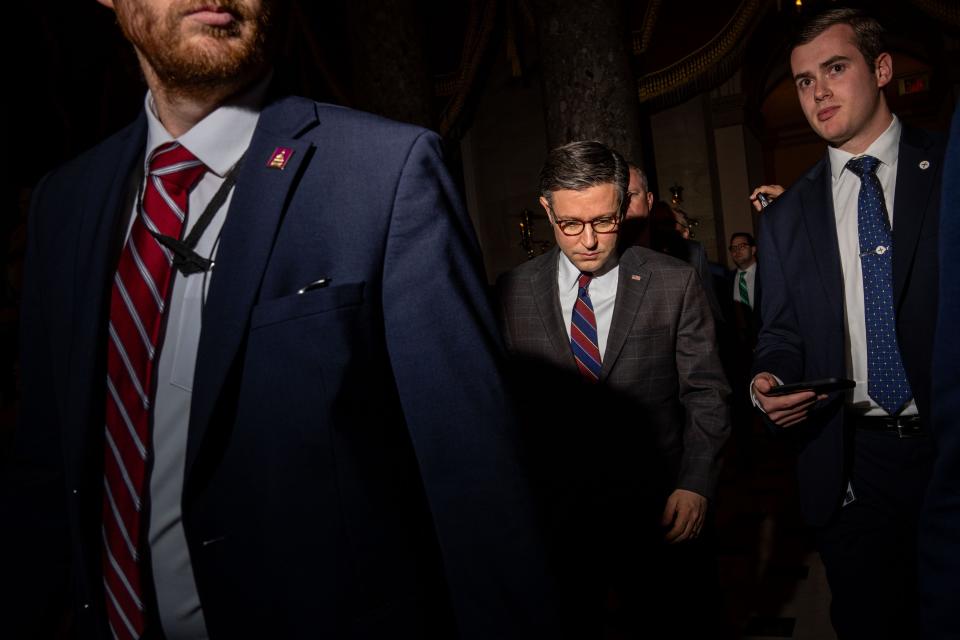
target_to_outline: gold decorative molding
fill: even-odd
[[[649,47],[658,16],[661,0],[649,0],[646,7],[641,30],[633,33],[632,44],[633,54],[638,55],[645,53]]]
[[[745,35],[761,7],[761,0],[743,0],[732,17],[719,33],[708,42],[695,51],[663,69],[646,74],[638,80],[638,93],[640,102],[645,103],[678,100],[685,95],[686,90],[698,90],[726,76],[731,66],[731,58],[745,43]],[[925,1],[936,2],[936,0],[913,0],[917,2]]]
[[[458,71],[435,79],[434,88],[436,96],[450,98],[442,112],[437,130],[443,135],[447,135],[454,126],[464,106],[468,94],[474,83],[480,65],[489,43],[494,27],[494,21],[498,10],[499,0],[471,0],[469,17]]]

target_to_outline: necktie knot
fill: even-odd
[[[592,274],[586,273],[581,273],[578,279],[578,287],[581,289],[587,289],[592,279]]]
[[[181,193],[186,192],[193,188],[207,170],[206,166],[189,151],[178,142],[173,141],[162,145],[155,150],[149,161],[149,175],[160,179],[168,190]]]
[[[862,155],[850,159],[847,164],[846,167],[862,179],[865,175],[874,174],[880,163],[879,159],[875,157],[867,155]]]

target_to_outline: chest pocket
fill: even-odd
[[[265,300],[254,307],[251,322],[251,331],[272,325],[345,307],[360,305],[363,301],[364,282],[358,282],[318,289],[300,294],[294,294],[275,299]]]

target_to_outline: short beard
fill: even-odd
[[[269,1],[264,3],[258,15],[251,15],[247,8],[236,0],[216,0],[215,5],[232,13],[236,19],[226,27],[201,26],[202,32],[216,39],[235,40],[230,45],[221,47],[188,46],[180,29],[183,16],[195,9],[211,5],[211,0],[183,0],[169,6],[165,15],[152,15],[140,5],[117,2],[118,19],[125,36],[136,48],[139,54],[149,65],[163,89],[170,95],[184,97],[204,97],[246,83],[259,70],[265,67],[272,24],[272,14]],[[244,38],[244,26],[254,31]]]

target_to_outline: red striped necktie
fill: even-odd
[[[601,356],[598,345],[598,337],[596,321],[592,303],[588,292],[588,288],[592,275],[583,272],[578,278],[578,294],[573,310],[571,324],[571,347],[580,373],[589,382],[598,382],[602,367]]]
[[[162,320],[172,283],[172,254],[154,238],[154,233],[179,238],[186,217],[189,192],[206,171],[206,167],[176,141],[161,146],[152,154],[141,203],[119,261],[112,288],[108,345],[103,508],[102,519],[104,588],[108,621],[114,638],[139,638],[145,630],[143,571],[146,543],[146,522],[142,510],[147,490],[147,467],[151,444],[149,426],[154,395],[156,366],[159,357]]]

